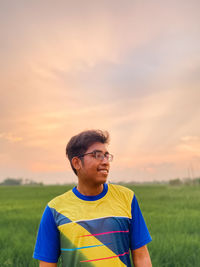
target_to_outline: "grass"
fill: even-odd
[[[200,214],[199,210],[200,204],[200,187],[196,186],[182,186],[174,187],[166,185],[134,186],[129,185],[129,187],[134,190],[138,200],[153,240],[148,246],[152,261],[154,267],[195,267],[199,266],[200,260]],[[38,266],[38,262],[32,258],[38,226],[43,211],[48,201],[54,197],[72,188],[72,186],[55,186],[27,187],[20,186],[18,187],[10,187],[0,186],[0,193],[0,267],[6,266],[27,267]]]

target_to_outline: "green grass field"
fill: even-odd
[[[153,240],[148,246],[152,261],[154,267],[195,267],[200,266],[200,186],[181,186],[175,187],[164,185],[151,185],[149,186],[128,186],[135,191],[135,192]],[[55,186],[27,187],[23,186],[15,187],[8,187],[0,186],[0,266],[14,266],[18,267],[23,266],[38,266],[38,262],[32,258],[32,257],[38,225],[44,208],[49,200],[58,195],[63,193],[68,190],[71,186]]]

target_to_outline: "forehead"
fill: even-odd
[[[99,150],[105,153],[106,152],[108,152],[107,147],[108,149],[108,145],[107,144],[99,143],[101,142],[97,142],[93,144],[88,148],[89,149],[85,152],[91,152],[95,150]]]

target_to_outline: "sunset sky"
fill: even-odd
[[[51,0],[38,1],[32,0],[7,1],[3,0],[0,3],[0,111],[0,182],[7,177],[27,178],[46,183],[68,183],[77,181],[65,156],[65,147],[71,136],[87,129],[101,129],[110,131],[111,140],[109,150],[114,156],[109,177],[111,182],[128,181],[148,181],[200,176],[200,0],[182,0],[167,1],[161,0],[121,0],[100,1],[90,0],[59,1]]]

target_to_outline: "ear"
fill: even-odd
[[[76,157],[73,157],[71,161],[72,165],[76,170],[77,171],[79,171],[82,166],[82,162],[81,162],[80,158]]]

